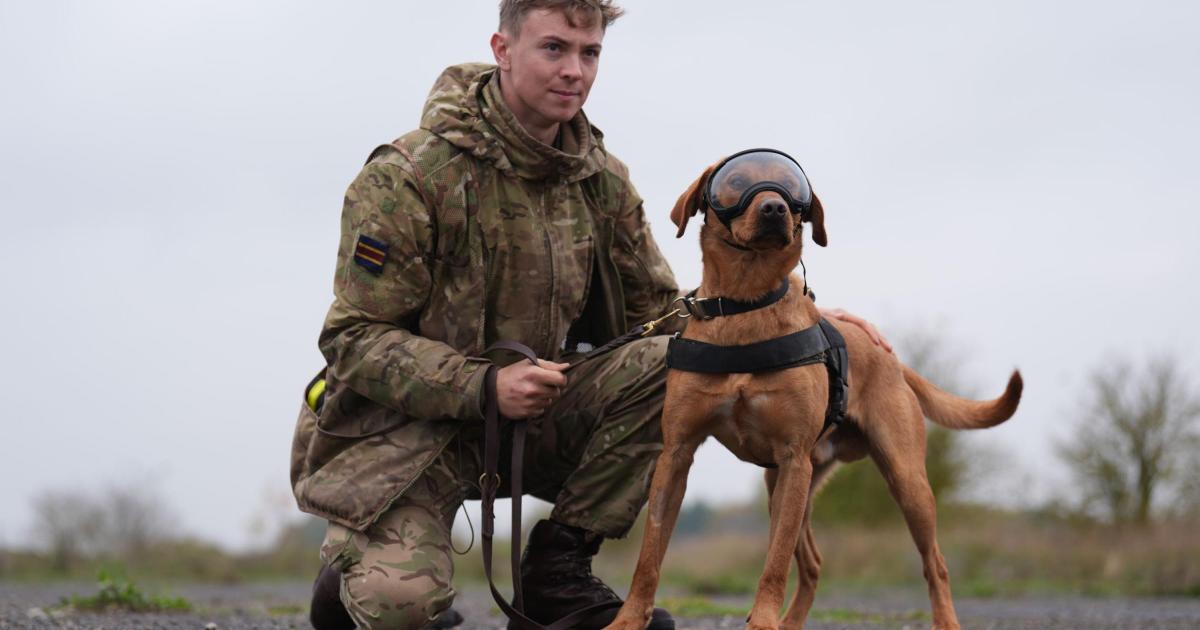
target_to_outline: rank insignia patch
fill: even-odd
[[[368,271],[377,275],[381,273],[387,257],[389,246],[365,235],[359,235],[354,252],[354,262]]]

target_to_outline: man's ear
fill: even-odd
[[[809,211],[809,220],[812,225],[812,239],[818,245],[823,247],[827,246],[828,239],[824,225],[824,214],[823,207],[818,197],[813,193],[811,207]]]
[[[493,53],[495,61],[500,70],[507,72],[511,70],[511,63],[509,51],[510,40],[510,36],[502,32],[496,32],[491,36],[490,43]]]
[[[671,220],[678,226],[677,238],[682,237],[689,219],[702,209],[704,186],[712,172],[720,162],[717,162],[707,168],[684,192],[678,199],[671,212]]]

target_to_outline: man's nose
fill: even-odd
[[[560,76],[565,79],[572,81],[579,80],[582,76],[582,65],[577,56],[572,55],[568,55],[560,67]]]

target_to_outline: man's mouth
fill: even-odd
[[[579,96],[579,92],[558,90],[551,90],[552,93],[560,97],[565,98],[571,98]]]

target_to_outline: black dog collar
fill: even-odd
[[[753,301],[743,301],[722,297],[696,298],[696,288],[680,300],[690,315],[705,320],[748,312],[771,305],[783,298],[788,293],[790,282],[786,276],[780,286],[770,293],[763,297]]]

